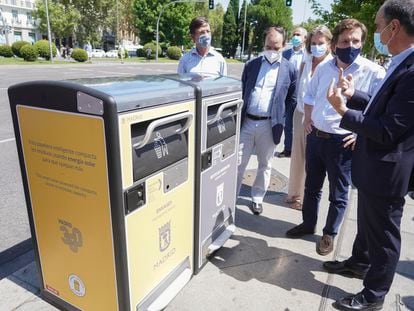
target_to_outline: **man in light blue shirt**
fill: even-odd
[[[210,26],[207,19],[204,17],[196,17],[191,21],[189,29],[191,37],[195,45],[190,51],[181,57],[178,67],[178,73],[193,73],[217,75],[227,75],[227,66],[225,61],[221,54],[214,50],[211,46],[211,33]]]
[[[263,212],[262,203],[270,182],[271,170],[271,160],[274,154],[275,147],[279,143],[285,121],[286,106],[296,105],[296,70],[290,62],[281,56],[286,38],[285,30],[281,27],[269,27],[266,32],[264,51],[263,55],[246,63],[242,76],[243,94],[242,126],[240,135],[239,160],[237,186],[237,194],[241,187],[243,176],[253,150],[257,152],[258,168],[256,177],[251,190],[251,209],[255,216]]]
[[[296,238],[308,234],[314,234],[316,227],[320,200],[325,176],[328,175],[329,185],[329,210],[323,231],[323,235],[316,246],[317,253],[321,255],[327,255],[333,251],[334,239],[338,232],[343,219],[348,200],[348,193],[350,181],[351,160],[352,152],[351,147],[355,139],[351,132],[340,127],[341,117],[330,104],[326,96],[330,84],[333,78],[337,80],[344,75],[353,74],[356,89],[370,93],[374,92],[385,75],[385,69],[359,55],[366,37],[367,31],[365,25],[354,19],[345,19],[337,24],[333,32],[332,48],[336,55],[333,59],[317,67],[316,71],[308,85],[304,100],[304,127],[307,134],[306,143],[306,175],[303,206],[302,211],[303,222],[286,232],[287,236]]]

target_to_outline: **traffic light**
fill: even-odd
[[[214,9],[214,0],[209,0],[209,9],[212,10]]]
[[[286,0],[286,5],[287,7],[291,7],[292,5],[292,0]]]

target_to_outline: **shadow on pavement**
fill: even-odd
[[[288,250],[275,247],[269,247],[266,241],[257,238],[234,235],[230,239],[238,244],[233,247],[223,247],[214,254],[210,260],[215,265],[224,273],[240,281],[245,282],[255,279],[261,282],[266,283],[291,291],[295,289],[322,295],[326,284],[316,279],[313,271],[322,271],[322,262],[313,258],[292,252]],[[331,287],[337,297],[341,297],[349,294],[337,287]],[[256,258],[252,258],[252,251],[256,254]],[[243,262],[240,262],[240,257],[247,259]]]

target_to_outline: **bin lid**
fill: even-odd
[[[185,74],[172,74],[164,75],[162,76],[181,81],[197,86],[201,89],[202,95],[204,97],[217,95],[225,93],[241,91],[242,87],[241,80],[227,76],[213,75],[193,73],[187,73]]]
[[[117,111],[120,112],[175,102],[183,101],[195,98],[194,88],[189,85],[176,80],[169,79],[161,75],[136,75],[138,76],[116,77],[88,78],[83,79],[69,80],[71,82],[83,85],[109,95],[113,97],[117,105]]]

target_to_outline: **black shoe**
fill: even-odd
[[[316,233],[314,228],[307,228],[303,223],[294,227],[286,232],[286,236],[292,238],[299,238],[305,235],[312,234]]]
[[[360,279],[364,279],[366,273],[367,272],[360,269],[357,269],[351,266],[347,265],[346,266],[346,261],[327,261],[323,263],[323,265],[324,269],[330,273],[340,274],[343,275],[351,277],[359,278]]]
[[[338,299],[333,305],[336,309],[341,310],[356,310],[360,311],[362,310],[371,311],[382,310],[384,300],[380,300],[375,302],[368,302],[365,297],[362,293],[359,293],[355,295],[351,295],[343,298]]]
[[[258,215],[262,213],[263,212],[263,208],[261,203],[258,203],[252,202],[250,208],[252,210],[253,214]]]
[[[278,154],[278,157],[281,158],[290,158],[291,154],[291,151],[284,150]]]

